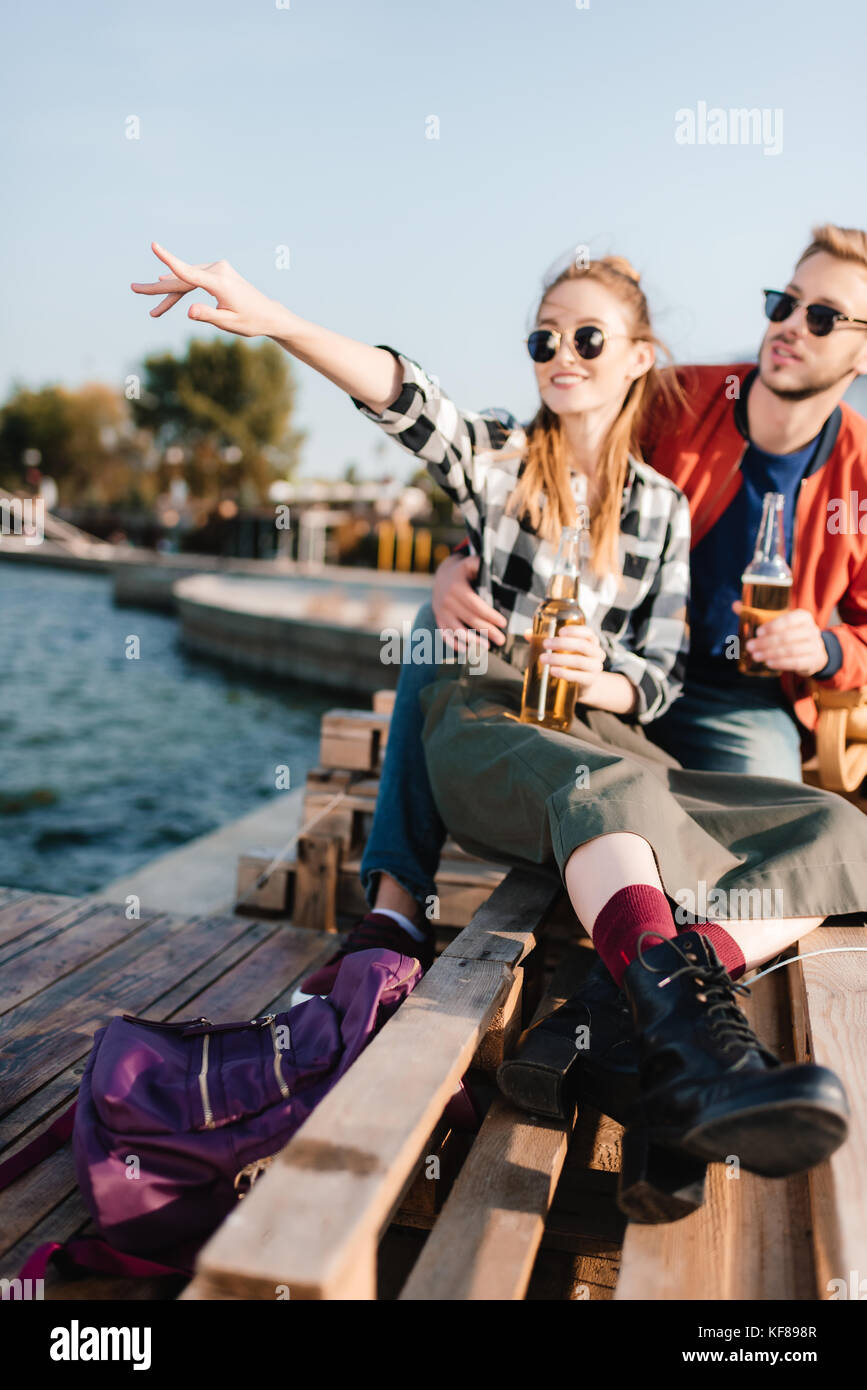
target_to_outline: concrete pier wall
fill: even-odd
[[[402,632],[428,594],[426,589],[385,590],[375,585],[314,584],[299,580],[261,582],[218,576],[200,575],[178,581],[174,590],[184,646],[202,654],[251,670],[362,694],[396,686],[401,667],[383,663],[381,632],[388,627]]]

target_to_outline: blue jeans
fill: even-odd
[[[427,772],[422,736],[424,720],[418,697],[422,688],[437,678],[438,668],[433,662],[421,664],[403,663],[391,719],[372,828],[361,860],[360,879],[369,906],[374,906],[379,873],[386,872],[412,895],[424,911],[427,899],[436,893],[435,877],[447,830],[437,810]],[[413,621],[413,632],[425,628],[433,633],[437,623],[429,601],[420,608]]]
[[[802,778],[800,737],[797,723],[776,681],[762,682],[746,699],[742,689],[688,681],[683,692],[662,717],[644,727],[648,736],[687,768],[705,771],[733,772],[800,782]]]
[[[393,710],[373,824],[361,862],[360,878],[369,907],[374,905],[379,873],[385,871],[412,895],[424,911],[426,899],[436,893],[435,878],[447,830],[437,810],[427,771],[422,736],[424,720],[418,701],[419,692],[438,676],[436,664],[403,663]],[[775,682],[770,690],[757,689],[749,703],[740,691],[692,683],[663,717],[644,727],[649,737],[686,767],[698,770],[734,772],[801,782],[801,759],[798,727]],[[413,632],[425,628],[434,633],[436,622],[431,604],[426,602],[415,615]]]

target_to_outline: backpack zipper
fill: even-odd
[[[275,1015],[266,1016],[270,1027],[274,1054],[274,1073],[283,1098],[289,1098],[290,1091],[282,1072],[282,1059],[277,1037],[275,1023]]]
[[[202,1102],[206,1129],[214,1129],[213,1115],[210,1103],[207,1079],[210,1034],[206,1032],[203,1036],[202,1057],[201,1067],[198,1080]]]

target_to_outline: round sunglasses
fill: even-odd
[[[827,305],[819,304],[808,304],[805,311],[806,323],[809,332],[815,336],[827,336],[838,321],[867,327],[867,321],[848,316]],[[802,301],[789,293],[766,289],[762,291],[765,297],[765,315],[772,322],[779,323],[788,319]]]
[[[575,329],[571,341],[578,356],[586,361],[600,356],[609,337],[622,336],[627,335],[607,335],[603,329],[593,325],[583,325]],[[564,335],[560,330],[546,329],[535,329],[525,341],[529,354],[534,362],[539,363],[549,362],[555,357]]]

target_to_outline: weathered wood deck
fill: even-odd
[[[0,1158],[7,1158],[42,1130],[73,1101],[95,1031],[114,1014],[124,1012],[167,1020],[202,1015],[226,1021],[287,1008],[297,980],[334,950],[334,937],[230,914],[189,920],[168,914],[143,911],[140,920],[128,920],[122,906],[0,887]],[[28,1254],[45,1240],[63,1240],[93,1231],[74,1179],[70,1143],[0,1193],[0,1276],[14,1277]],[[60,1296],[115,1297],[172,1296],[177,1280],[137,1282],[89,1277],[81,1281],[52,1281]]]
[[[334,950],[334,935],[294,927],[284,920],[263,921],[230,914],[193,918],[143,910],[139,920],[128,920],[121,905],[0,887],[0,1160],[8,1158],[48,1126],[74,1099],[96,1028],[120,1011],[167,1020],[202,1015],[221,1021],[287,1009],[298,981]],[[589,1113],[583,1117],[567,1159],[563,1142],[561,1185],[552,1209],[548,1194],[539,1212],[529,1210],[524,1219],[545,1226],[544,1249],[526,1271],[529,1298],[570,1298],[578,1287],[581,1297],[611,1298],[616,1280],[624,1222],[615,1206],[617,1125]],[[14,1278],[29,1254],[42,1243],[95,1233],[76,1186],[70,1143],[0,1193],[0,1277]],[[411,1192],[380,1244],[377,1276],[379,1297],[397,1297],[433,1226],[448,1184],[436,1196],[421,1183]],[[131,1280],[97,1274],[71,1279],[52,1269],[46,1282],[46,1299],[164,1299],[177,1297],[186,1282],[178,1278]],[[596,1144],[596,1130],[610,1126],[615,1147]],[[489,1101],[494,1090],[477,1074],[482,1096]],[[453,1150],[443,1170],[458,1163]],[[440,1146],[451,1137],[437,1130]]]

